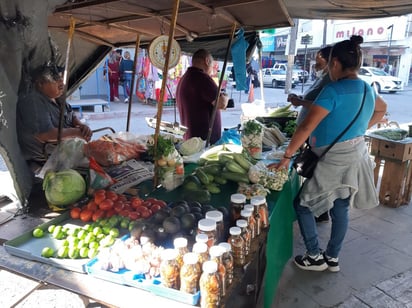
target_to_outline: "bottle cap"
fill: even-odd
[[[266,198],[263,196],[253,196],[252,198],[251,196],[250,203],[253,205],[260,205],[265,203],[266,202]]]
[[[230,202],[241,203],[245,203],[246,201],[246,196],[243,194],[232,194],[230,200],[232,201]]]
[[[242,210],[241,209],[240,215],[243,217],[251,217],[252,213],[252,211],[248,210],[244,210],[246,209]]]
[[[215,210],[210,211],[206,212],[205,217],[205,218],[215,220],[213,221],[217,222],[223,221],[223,213],[219,211]]]
[[[183,262],[186,264],[195,264],[197,263],[199,259],[197,254],[193,252],[189,252],[189,253],[184,254],[183,258]]]
[[[162,260],[175,260],[178,256],[178,251],[175,249],[166,249],[162,252],[161,256]]]
[[[200,219],[198,222],[198,228],[203,231],[212,231],[216,229],[216,222],[214,220],[203,218],[205,219]]]
[[[248,225],[246,220],[240,219],[236,221],[236,226],[237,226],[241,228],[247,227],[247,225]]]
[[[207,243],[208,241],[208,236],[206,234],[200,233],[201,234],[197,234],[195,238],[195,241],[201,243]]]
[[[217,245],[215,245],[209,248],[209,254],[211,258],[220,257],[225,251],[226,250],[222,247]]]
[[[199,254],[207,252],[208,248],[207,244],[199,242],[195,243],[194,242],[192,249],[193,252]]]
[[[175,249],[187,247],[188,241],[186,238],[182,237],[177,237],[179,238],[175,238],[173,244],[174,242],[174,247]]]
[[[230,252],[231,250],[231,245],[229,243],[225,242],[222,242],[217,245],[224,248],[226,252]]]
[[[253,213],[254,210],[254,206],[250,204],[246,204],[243,209],[245,210],[252,211]]]
[[[205,261],[202,266],[202,268],[203,272],[211,274],[211,273],[215,273],[217,270],[217,263],[214,261]]]
[[[229,229],[229,233],[232,235],[240,235],[241,233],[241,229],[238,227],[232,227]]]

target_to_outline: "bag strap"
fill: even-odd
[[[331,143],[319,157],[319,159],[325,155],[337,142],[349,129],[353,124],[359,116],[361,111],[363,108],[365,100],[366,94],[366,85],[364,82],[364,93],[361,106],[360,107],[356,115],[346,128],[341,132],[333,142],[334,143]]]

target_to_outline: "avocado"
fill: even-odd
[[[196,225],[196,218],[194,214],[190,213],[185,213],[180,219],[181,225],[184,230],[188,230],[193,229]]]
[[[174,216],[179,218],[183,216],[183,215],[187,213],[186,209],[183,205],[179,205],[175,207],[174,207],[171,212],[171,216]]]
[[[204,214],[209,211],[216,210],[212,205],[207,204],[206,206],[205,204],[202,208],[202,213]]]
[[[200,202],[196,201],[191,201],[189,202],[188,203],[188,204],[191,209],[194,208],[202,208],[202,204]]]
[[[165,211],[161,210],[157,212],[156,212],[153,217],[154,218],[154,222],[157,224],[162,224],[164,220],[165,219],[171,215]]]
[[[190,212],[193,213],[202,213],[202,209],[199,207],[192,207],[191,209],[190,207]]]
[[[165,231],[166,232],[170,234],[174,234],[181,230],[181,224],[179,219],[176,217],[171,216],[169,217],[168,217],[164,220],[162,225]]]

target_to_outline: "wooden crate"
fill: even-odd
[[[404,162],[412,159],[412,143],[403,143],[395,141],[391,141],[383,140],[375,138],[371,138],[371,154],[375,156],[379,156],[381,158],[387,159],[391,159]]]

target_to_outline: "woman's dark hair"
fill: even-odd
[[[319,53],[321,57],[327,60],[329,60],[330,53],[332,48],[332,46],[327,46],[323,47],[323,48],[319,50]]]
[[[363,36],[352,35],[349,40],[345,40],[337,43],[332,47],[331,54],[331,58],[337,58],[341,64],[343,70],[348,69],[359,69],[361,65],[362,61],[362,54],[360,44],[363,43]]]

